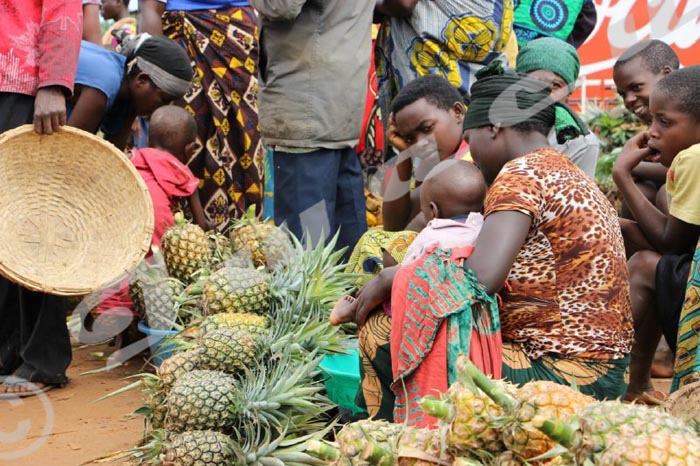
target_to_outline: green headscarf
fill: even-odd
[[[576,50],[573,46],[562,40],[548,37],[534,40],[528,43],[519,50],[516,61],[516,71],[523,73],[527,73],[541,69],[548,70],[556,74],[566,81],[571,92],[575,89],[575,83],[580,71],[580,61]]]
[[[500,61],[495,62],[476,73],[477,80],[471,88],[471,100],[463,124],[464,130],[492,125],[499,125],[503,127],[513,126],[526,121],[540,121],[551,127],[555,126],[558,141],[561,145],[566,141],[589,133],[585,123],[565,104],[553,101],[550,96],[551,88],[546,83],[503,68]]]

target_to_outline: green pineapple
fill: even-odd
[[[167,230],[161,239],[163,254],[169,275],[185,283],[190,283],[194,280],[196,272],[208,266],[211,258],[211,252],[206,233],[197,225],[187,222],[179,212],[175,217],[175,225]]]
[[[219,371],[203,370],[196,370],[180,376],[174,384],[167,396],[167,412],[166,423],[168,430],[175,432],[184,432],[190,430],[213,430],[222,431],[230,428],[233,422],[233,417],[229,407],[235,402],[235,389],[236,381],[234,377]]]
[[[228,436],[216,431],[206,430],[197,430],[195,431],[187,431],[177,434],[171,435],[168,439],[163,456],[163,464],[175,466],[228,466],[232,464],[234,457],[232,440]]]
[[[197,348],[192,350],[176,353],[164,360],[157,369],[157,375],[166,391],[172,386],[179,377],[186,373],[191,372],[201,366],[202,356],[201,351]]]
[[[233,329],[223,328],[206,333],[201,340],[201,367],[208,369],[224,371],[230,373],[237,373],[253,365],[258,359],[261,354],[263,339],[261,334],[249,332],[241,327]]]
[[[222,312],[245,313],[263,313],[267,311],[270,305],[268,280],[265,274],[256,270],[229,267],[225,267],[213,273],[207,278],[202,286],[202,302],[204,315],[210,315]]]
[[[148,326],[153,329],[171,330],[177,322],[179,305],[178,300],[184,289],[184,285],[178,280],[167,277],[168,278],[142,279],[141,284],[141,288],[143,296],[143,302]]]

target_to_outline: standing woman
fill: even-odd
[[[196,75],[189,93],[177,103],[195,115],[198,126],[200,147],[188,164],[196,176],[203,180],[200,194],[207,218],[223,228],[235,217],[240,217],[252,203],[256,206],[257,212],[261,212],[263,189],[263,168],[264,152],[258,128],[257,85],[258,37],[257,19],[253,9],[246,0],[139,0],[139,31],[167,35],[183,47],[196,66]]]

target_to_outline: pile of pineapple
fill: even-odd
[[[138,381],[118,391],[141,387],[148,402],[136,412],[145,418],[146,431],[143,444],[124,454],[139,463],[187,466],[262,465],[318,465],[324,462],[305,452],[306,442],[325,437],[334,425],[335,406],[327,397],[319,364],[325,354],[346,351],[352,338],[327,322],[333,304],[354,286],[354,276],[343,273],[342,251],[334,251],[334,240],[327,245],[305,246],[279,228],[256,220],[252,211],[247,217],[237,222],[228,235],[218,234],[210,235],[178,216],[175,225],[162,237],[162,256],[156,251],[154,259],[141,265],[130,282],[130,293],[137,311],[151,328],[180,330],[177,335],[164,339],[160,346],[170,353],[154,373],[141,374]]]
[[[658,409],[613,401],[599,402],[568,387],[549,382],[533,381],[519,388],[502,381],[494,381],[478,371],[464,356],[459,356],[458,365],[458,379],[441,398],[427,397],[421,401],[422,412],[439,420],[435,429],[419,428],[379,421],[364,420],[346,425],[336,436],[335,442],[313,439],[307,443],[307,452],[328,464],[340,466],[351,465],[398,465],[402,466],[463,465],[497,465],[508,466],[531,465],[664,466],[700,466],[700,439],[694,425]]]

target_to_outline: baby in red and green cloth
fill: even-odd
[[[195,223],[207,231],[208,227],[198,193],[199,180],[186,165],[196,148],[197,128],[196,122],[189,112],[180,107],[170,105],[160,107],[150,117],[149,148],[134,150],[130,153],[130,159],[146,184],[153,203],[154,211],[154,230],[151,244],[159,247],[162,237],[166,230],[174,224],[173,211],[177,206],[181,198],[187,198]],[[106,313],[127,314],[131,315],[132,303],[128,293],[128,279],[124,279],[116,293],[110,294],[113,290],[108,290],[103,294],[108,295],[92,312],[96,315]]]

